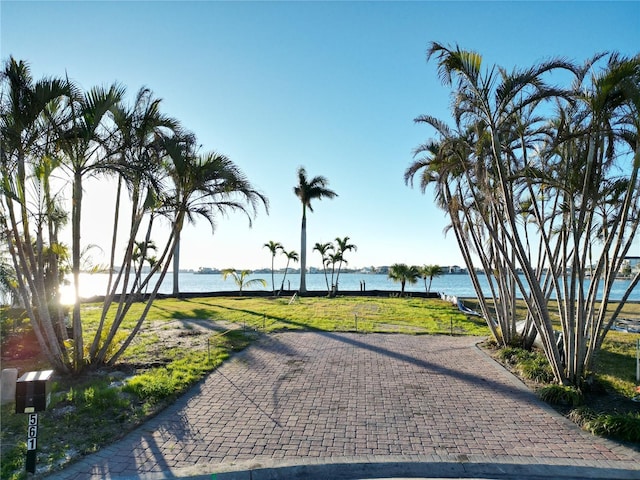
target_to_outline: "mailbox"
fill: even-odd
[[[43,371],[27,372],[18,379],[16,383],[16,413],[33,413],[46,410],[50,400],[50,380],[54,370]]]

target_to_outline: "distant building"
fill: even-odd
[[[201,274],[219,274],[220,272],[220,270],[216,268],[202,267],[201,267],[194,273]]]
[[[640,271],[640,257],[638,256],[626,256],[622,265],[622,269],[628,268],[630,274],[631,273],[635,273],[639,271]]]

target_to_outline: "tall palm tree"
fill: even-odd
[[[165,145],[170,158],[168,168],[173,184],[173,191],[168,195],[166,204],[174,225],[175,244],[173,254],[173,272],[174,276],[173,291],[174,295],[179,296],[178,276],[179,268],[180,236],[185,220],[192,223],[198,215],[207,220],[214,230],[216,214],[224,214],[230,211],[240,211],[248,217],[250,227],[261,203],[268,212],[268,201],[265,195],[255,189],[243,172],[226,156],[213,152],[198,155],[195,151],[195,138],[183,138],[166,140]]]
[[[288,273],[288,269],[290,261],[293,260],[294,262],[298,262],[299,258],[298,253],[294,251],[290,251],[288,252],[284,250],[283,251],[283,252],[287,259],[284,276],[283,277],[280,290],[280,293],[282,293],[287,273]]]
[[[348,243],[350,238],[346,235],[344,238],[336,237],[335,241],[337,245],[337,251],[340,255],[337,274],[333,292],[334,296],[338,291],[339,277],[343,263],[348,263],[344,256],[347,251],[356,251],[357,249],[356,245]]]
[[[327,272],[327,265],[329,262],[328,253],[333,250],[334,246],[330,241],[325,243],[316,243],[313,249],[319,252],[321,256],[326,285],[327,287],[327,294],[329,295],[331,291],[330,289]]]
[[[154,299],[167,272],[173,256],[179,252],[180,236],[185,221],[193,222],[197,216],[201,216],[214,227],[216,214],[231,211],[240,211],[248,216],[250,226],[259,205],[263,204],[267,209],[268,205],[267,198],[254,188],[238,167],[225,156],[212,152],[196,156],[193,147],[195,139],[175,136],[164,139],[163,146],[167,155],[167,171],[173,184],[163,195],[162,212],[171,222],[172,226],[168,240],[158,259],[157,265],[161,265],[160,274],[150,295],[143,315],[139,317],[135,325],[116,353],[110,359],[108,364],[114,364],[126,350],[137,334],[142,326],[146,315],[151,305],[150,300]],[[173,266],[174,272],[179,271],[179,264],[174,260]],[[178,284],[174,283],[174,292]]]
[[[400,295],[404,297],[406,283],[413,284],[417,283],[417,282],[420,277],[420,271],[418,267],[414,266],[408,266],[403,263],[397,263],[390,266],[388,274],[388,277],[394,281],[400,282],[401,286],[401,291]]]
[[[113,122],[116,128],[114,135],[108,143],[108,148],[114,158],[110,166],[117,175],[117,180],[107,286],[100,320],[89,355],[92,363],[103,363],[115,340],[122,320],[131,304],[139,299],[135,289],[141,277],[134,272],[131,280],[136,239],[142,227],[142,222],[148,217],[146,231],[141,242],[150,242],[155,219],[158,215],[166,172],[163,164],[164,150],[164,138],[172,136],[180,131],[178,122],[160,111],[161,100],[155,97],[149,88],[140,88],[130,106],[121,101],[112,110]],[[116,265],[116,254],[122,247],[118,242],[123,189],[128,193],[130,210],[123,256],[120,265]],[[117,301],[117,312],[106,335],[102,335],[109,313],[113,311],[112,304]],[[160,267],[157,262],[151,268],[151,272],[141,283],[147,292],[151,279],[151,274]]]
[[[595,56],[580,67],[562,60],[552,60],[511,72],[498,66],[482,70],[482,57],[474,52],[444,46],[433,42],[426,56],[437,59],[438,73],[444,84],[452,87],[454,131],[449,133],[430,117],[418,118],[436,129],[440,137],[431,150],[426,144],[418,149],[429,154],[422,165],[414,164],[406,175],[422,170],[422,182],[436,184],[436,199],[450,214],[453,228],[470,272],[473,268],[472,251],[477,254],[488,277],[499,330],[480,303],[491,330],[507,341],[514,332],[516,291],[522,295],[557,381],[580,386],[616,313],[608,314],[606,306],[611,284],[640,224],[639,216],[631,214],[640,205],[639,163],[623,163],[637,155],[640,56],[625,59],[616,54]],[[550,86],[544,77],[560,68],[574,76],[570,90]],[[537,251],[532,252],[526,226],[522,227],[520,215],[522,202],[531,200],[526,211],[536,229]],[[549,312],[550,295],[554,293],[564,341],[558,344]],[[602,253],[592,269],[592,243],[596,240]],[[551,100],[556,107],[551,115],[544,105]],[[601,59],[609,59],[604,69],[596,68]]]
[[[243,290],[245,287],[249,287],[257,284],[266,287],[267,283],[263,278],[247,279],[247,278],[252,272],[249,270],[243,270],[237,271],[231,268],[222,270],[222,276],[223,280],[226,280],[228,276],[231,276],[238,287],[239,291],[239,295],[242,296]]]
[[[87,92],[75,94],[70,103],[72,115],[70,123],[61,133],[60,147],[63,153],[62,167],[68,171],[72,184],[72,268],[75,298],[72,317],[74,348],[74,364],[80,367],[84,362],[84,345],[79,298],[79,281],[82,246],[81,241],[81,223],[84,186],[84,179],[109,171],[111,158],[107,145],[114,131],[109,118],[116,106],[123,98],[125,91],[124,87],[114,84],[107,89],[103,87],[95,87]]]
[[[424,281],[426,293],[429,293],[431,286],[433,278],[442,275],[443,271],[439,265],[425,265],[420,269],[420,273]],[[427,277],[429,279],[429,283],[427,287]]]
[[[179,131],[179,125],[176,120],[167,116],[160,111],[161,99],[155,97],[150,89],[143,87],[138,92],[132,105],[128,106],[121,102],[113,111],[114,122],[117,128],[117,135],[110,147],[117,156],[118,185],[116,191],[116,204],[114,210],[114,228],[112,239],[110,262],[111,271],[115,270],[115,258],[120,210],[120,201],[123,184],[128,188],[131,202],[130,232],[125,257],[130,257],[134,247],[133,243],[144,214],[158,203],[154,201],[162,188],[161,177],[166,173],[162,168],[162,136],[173,135]],[[125,258],[121,268],[126,269],[130,263],[129,259]],[[112,279],[110,275],[107,290],[110,291]],[[153,226],[151,220],[147,231]]]
[[[273,294],[275,297],[275,292],[274,269],[274,263],[275,257],[279,251],[284,251],[284,247],[281,243],[270,240],[262,246],[268,248],[271,253],[272,258],[271,259],[271,268],[272,286]]]
[[[297,172],[298,180],[298,185],[294,187],[294,193],[300,199],[302,206],[301,239],[300,266],[300,285],[299,289],[300,293],[306,293],[306,216],[307,208],[313,213],[311,201],[316,199],[320,200],[325,197],[332,199],[338,195],[327,187],[328,181],[324,176],[316,176],[309,180],[307,177],[307,173],[304,167],[299,167]]]
[[[38,193],[45,185],[54,168],[48,168],[35,175],[31,174],[37,164],[43,165],[43,156],[50,157],[49,166],[53,167],[53,154],[58,137],[58,127],[68,121],[69,113],[66,107],[72,89],[69,82],[60,79],[52,78],[34,81],[29,67],[25,62],[9,57],[0,73],[2,92],[0,96],[0,161],[2,214],[0,218],[2,229],[11,238],[7,243],[17,275],[17,288],[26,309],[42,351],[55,368],[62,372],[68,372],[73,366],[69,364],[65,345],[66,329],[62,328],[62,317],[57,318],[50,312],[47,284],[45,277],[45,261],[54,268],[58,261],[54,254],[57,241],[53,235],[49,239],[50,255],[45,254],[45,222],[50,233],[56,230],[57,215],[47,215],[53,206],[52,196],[45,192],[43,199],[34,206],[31,184]]]

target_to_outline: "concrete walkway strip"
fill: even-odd
[[[640,478],[640,452],[582,431],[537,398],[522,383],[476,347],[477,337],[423,336],[314,332],[267,335],[219,368],[163,412],[116,443],[52,475],[51,479],[76,479],[101,478],[150,480],[181,477],[221,480],[235,479],[268,480],[282,479],[451,478]]]

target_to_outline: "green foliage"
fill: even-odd
[[[498,357],[502,360],[512,365],[514,365],[531,358],[532,354],[531,352],[518,347],[505,347],[498,352]]]
[[[617,413],[611,413],[599,414],[588,408],[583,408],[574,409],[568,417],[578,424],[584,429],[594,434],[636,443],[640,442],[640,414],[634,413],[621,414]]]
[[[121,396],[119,390],[104,383],[90,384],[78,391],[75,395],[71,395],[73,403],[79,408],[89,411],[93,411],[100,413],[110,409],[128,408],[131,403]]]
[[[0,442],[2,445],[2,455],[0,463],[0,478],[12,480],[25,477],[23,473],[26,449],[27,415],[15,415],[13,403],[8,405],[3,405],[1,410],[2,426],[0,437]],[[15,441],[15,439],[10,437],[10,432],[24,432],[19,441]]]
[[[177,392],[178,381],[167,369],[163,368],[139,375],[130,380],[124,388],[125,391],[135,394],[142,399],[154,401],[167,398]]]
[[[583,403],[584,399],[582,392],[574,387],[555,384],[551,384],[540,389],[538,393],[541,399],[546,402],[553,405],[562,405],[574,407],[581,405]]]
[[[29,322],[25,310],[21,308],[15,308],[0,306],[0,335],[4,337],[17,328],[21,327],[23,324]]]
[[[524,377],[540,383],[548,383],[554,381],[554,376],[548,361],[543,355],[539,354],[534,357],[521,362],[518,367],[519,370]]]
[[[529,351],[516,347],[506,347],[497,354],[499,358],[509,364],[514,366],[517,372],[525,378],[541,383],[551,383],[554,379],[553,373],[548,362],[542,353]]]
[[[640,442],[640,415],[636,414],[607,414],[600,415],[585,425],[585,428],[595,434],[619,439],[625,441],[636,442]]]

